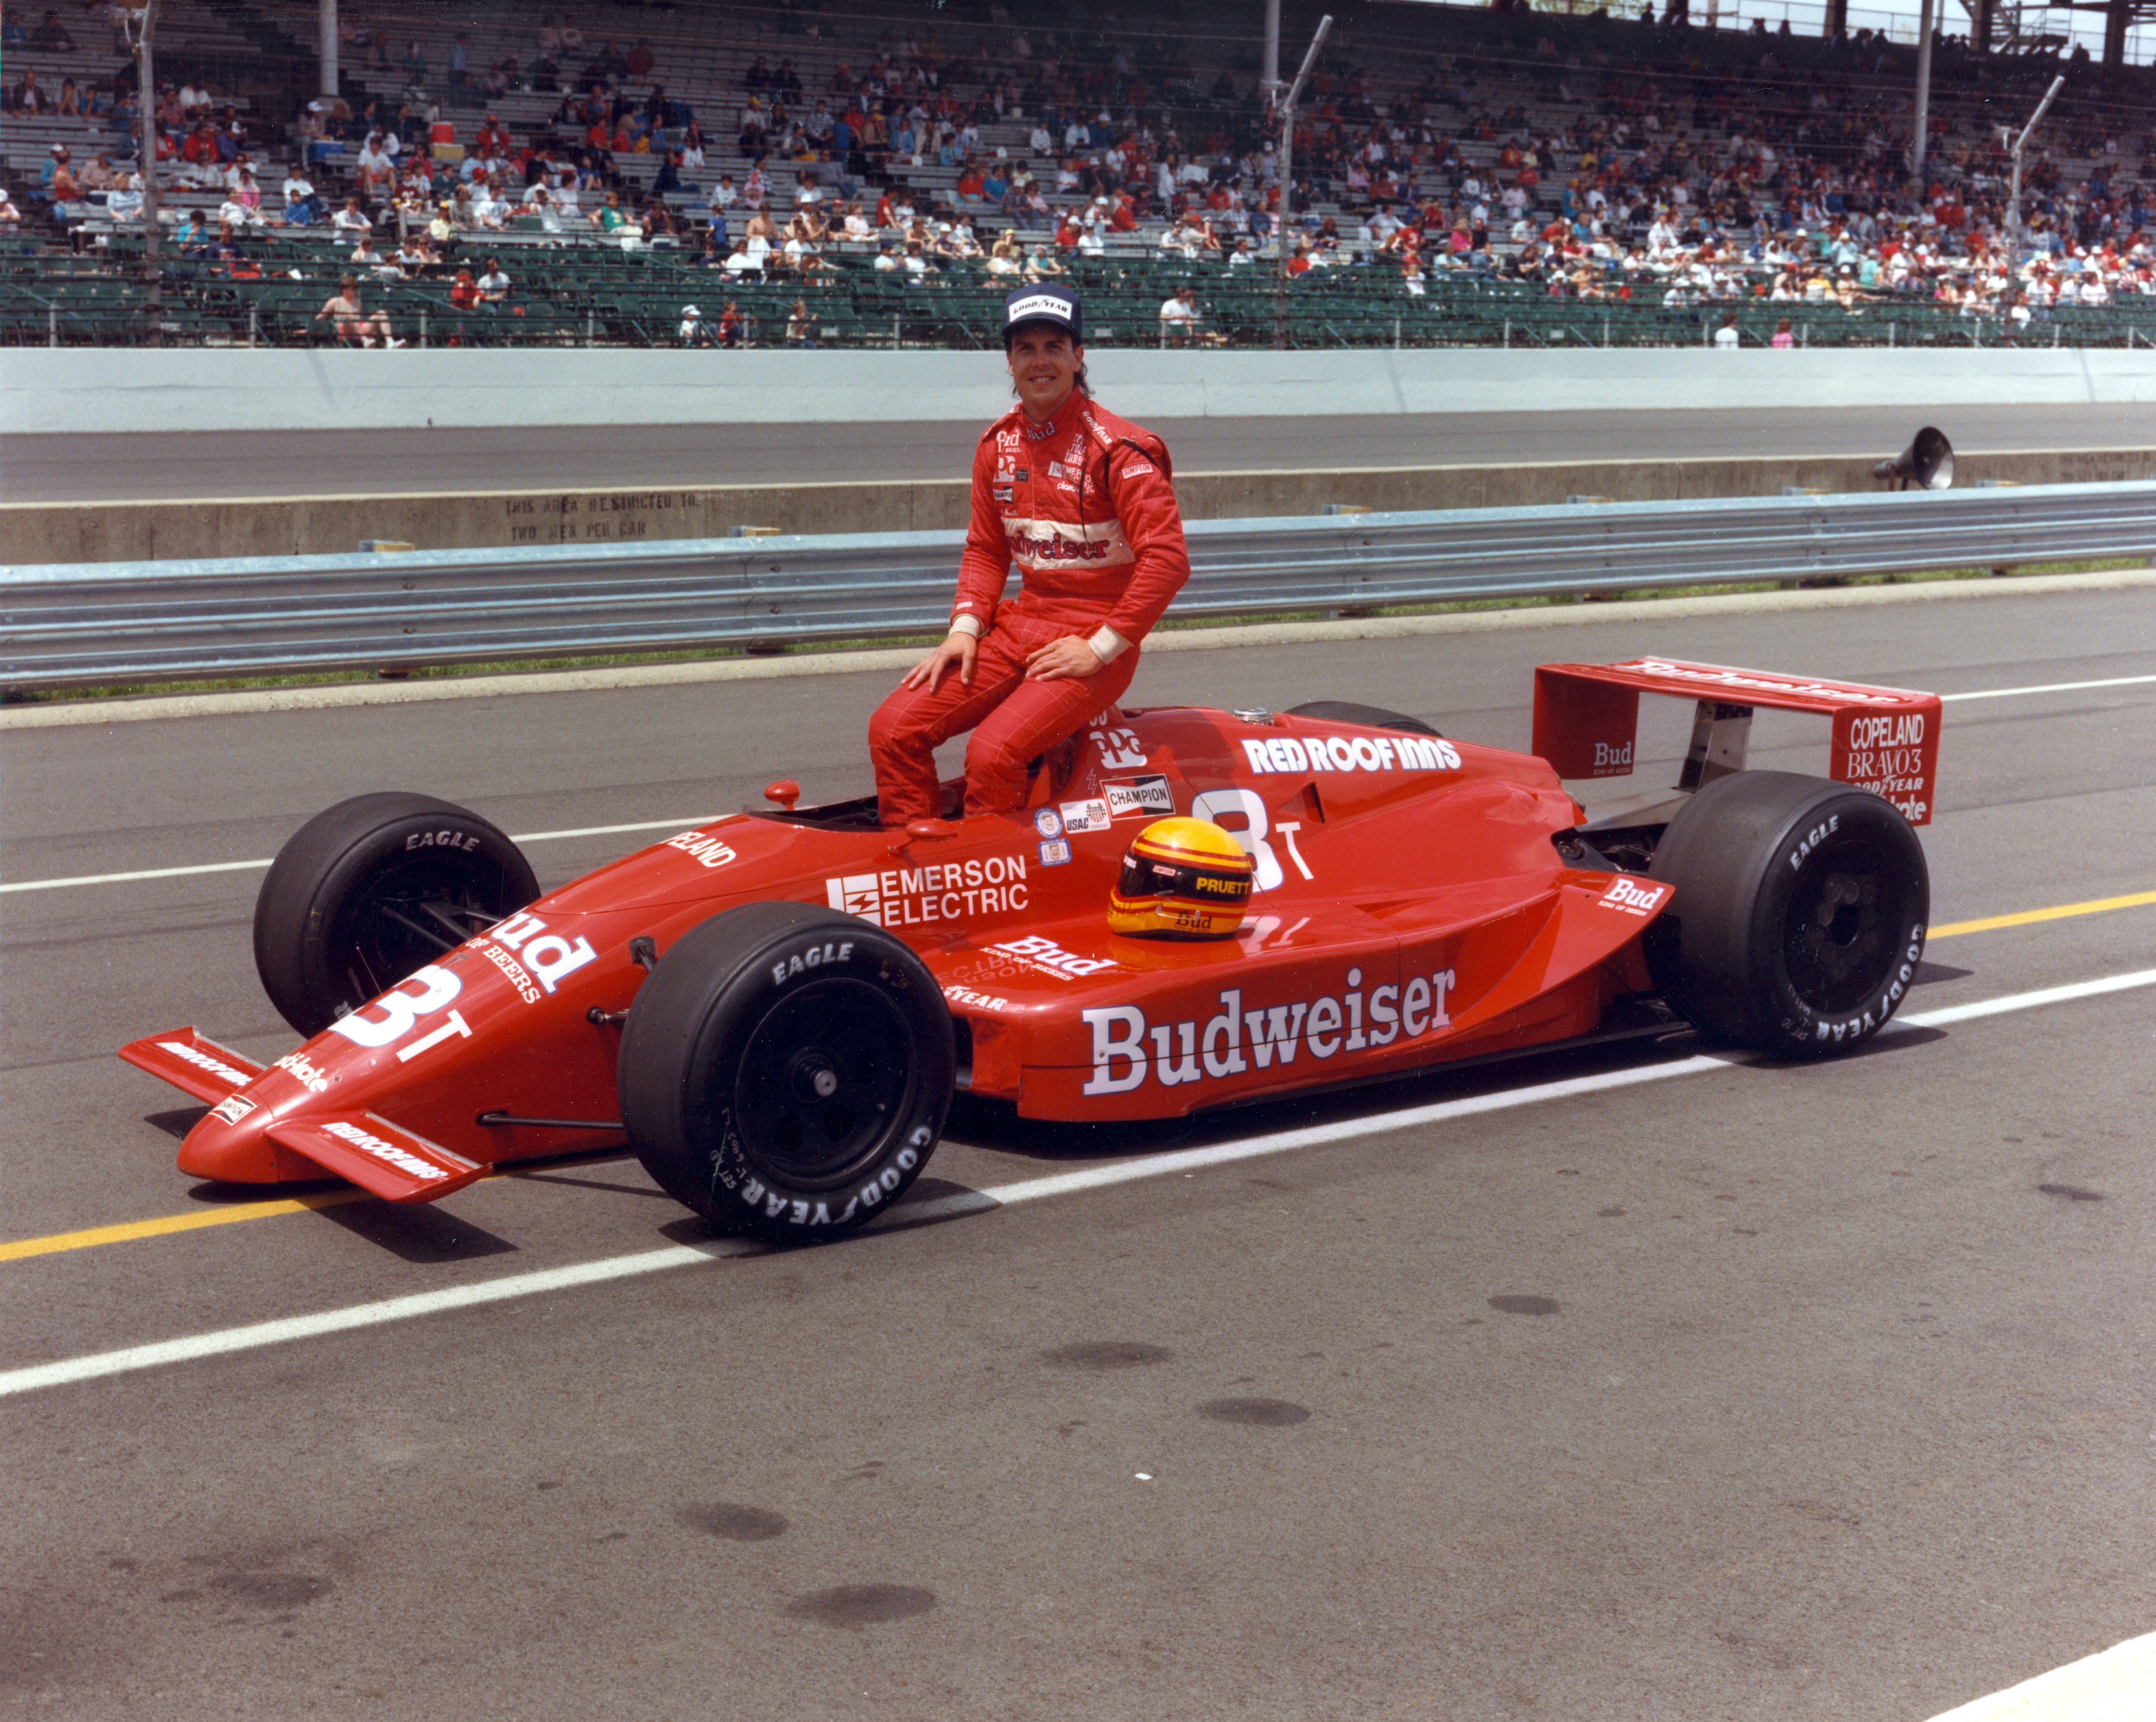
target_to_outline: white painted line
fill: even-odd
[[[2046,1007],[2156,984],[2156,968],[2132,972],[1897,1017],[1894,1020],[1912,1028],[1938,1028],[2004,1013]]]
[[[900,1212],[907,1221],[937,1219],[992,1207],[1007,1207],[1153,1177],[1195,1171],[1430,1124],[1726,1069],[1743,1059],[1702,1055],[1681,1060],[1425,1105],[1398,1111],[1102,1165],[907,1206]]]
[[[901,1224],[920,1223],[1397,1131],[1402,1129],[1700,1074],[1748,1062],[1741,1056],[1699,1055],[1665,1063],[1553,1082],[1169,1153],[1144,1156],[901,1206],[896,1216]],[[137,1346],[0,1372],[0,1397],[388,1323],[581,1285],[639,1276],[754,1252],[762,1246],[740,1240],[716,1240],[711,1247],[663,1249]],[[2156,969],[2023,993],[1894,1020],[1884,1033],[2044,1007],[2156,983]]]
[[[2140,675],[2074,682],[1950,694],[1941,695],[1943,702],[1981,700],[2093,689],[2156,683],[2156,675]]]
[[[762,1246],[726,1239],[710,1250],[681,1248],[658,1250],[565,1268],[510,1276],[459,1287],[0,1372],[0,1397],[57,1385],[387,1323],[585,1284],[691,1266],[716,1254],[738,1255]],[[902,1207],[897,1212],[907,1222],[925,1222],[1372,1135],[1453,1117],[1515,1108],[1598,1090],[1627,1087],[1725,1067],[1726,1060],[1702,1056],[1666,1064],[1546,1084],[1203,1148],[1138,1158]]]
[[[266,869],[271,864],[269,858],[192,865],[0,884],[0,894],[121,883],[131,881],[239,871]]]
[[[2156,1713],[2156,1632],[2128,1641],[1934,1716],[1929,1722],[2145,1722]]]
[[[267,858],[0,884],[0,894],[121,883],[223,872],[266,869],[272,863]],[[2156,674],[1975,691],[1942,695],[1943,702],[2041,694],[2156,683]],[[512,838],[520,843],[628,833],[673,827],[685,829],[710,823],[709,817],[701,817],[678,821],[654,821],[525,834]]]
[[[692,830],[711,823],[722,816],[711,815],[565,829],[514,835],[511,840],[520,844],[531,843],[633,833],[662,828]]]
[[[338,1309],[230,1329],[9,1371],[0,1376],[0,1397],[59,1385],[415,1318],[440,1312],[690,1265],[717,1256],[744,1254],[754,1246],[716,1239],[709,1249],[677,1247],[492,1280]]]
[[[0,884],[0,894],[94,885],[234,871],[265,870],[272,864],[272,858]],[[668,828],[686,830],[710,823],[719,816],[694,816],[680,819],[647,821],[516,835],[511,840],[518,844]]]
[[[1626,627],[1696,618],[2142,588],[2156,584],[2156,568],[1902,582],[1869,587],[1825,588],[1309,622],[1159,629],[1147,638],[1146,650],[1158,653],[1591,626]],[[431,702],[448,700],[557,694],[835,674],[886,674],[911,667],[920,648],[725,659],[567,671],[357,683],[129,699],[40,703],[0,709],[0,730]]]

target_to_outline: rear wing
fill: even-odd
[[[1693,733],[1678,789],[1691,790],[1743,767],[1752,712],[1757,707],[1819,713],[1831,718],[1830,776],[1887,799],[1913,825],[1928,824],[1935,794],[1942,701],[1936,694],[1647,657],[1614,665],[1548,664],[1535,670],[1532,750],[1565,779],[1601,778],[1628,775],[1633,771],[1639,694],[1645,692],[1693,699],[1697,703]]]

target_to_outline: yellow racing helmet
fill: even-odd
[[[1252,859],[1228,833],[1217,825],[1194,817],[1179,817],[1154,822],[1140,832],[1127,851],[1110,899],[1108,920],[1111,930],[1131,936],[1199,940],[1230,937],[1242,920],[1253,888]]]

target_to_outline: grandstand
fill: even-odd
[[[355,320],[317,315],[347,272],[401,344],[776,344],[891,347],[993,345],[1003,293],[1046,269],[1085,290],[1094,343],[1269,345],[1275,336],[1273,119],[1260,100],[1251,11],[1202,1],[1122,18],[986,0],[891,16],[792,0],[761,7],[598,5],[550,17],[466,4],[345,8],[337,96],[316,111],[317,10],[301,0],[159,8],[160,171],[160,339],[215,346],[328,344],[358,336]],[[1342,2],[1339,23],[1299,120],[1287,330],[1295,346],[1697,346],[1728,324],[1741,345],[2156,345],[2156,271],[2143,232],[2151,183],[2150,69],[1939,45],[1925,184],[1908,177],[1912,51],[1866,33],[1830,41],[1616,18]],[[65,24],[74,41],[9,46],[0,161],[17,219],[0,245],[0,342],[121,345],[144,338],[146,241],[124,185],[136,129],[128,62],[103,13],[82,11]],[[2020,126],[2058,70],[2070,80],[2031,152],[2020,249],[2007,245],[2000,124]],[[324,220],[285,222],[282,187],[295,167],[315,187],[318,216],[358,199],[382,257],[369,263]],[[1196,330],[1165,327],[1160,304],[1182,282],[1196,289]],[[574,210],[552,213],[526,197],[567,176]],[[481,301],[475,283],[493,258],[507,290]],[[439,213],[447,258],[415,243]],[[591,220],[610,192],[622,218],[608,230]],[[63,148],[74,195],[53,198]],[[255,196],[236,188],[244,148]]]

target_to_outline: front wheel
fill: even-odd
[[[490,823],[453,803],[416,793],[384,791],[350,798],[314,817],[280,848],[259,893],[253,926],[259,976],[272,1003],[295,1031],[311,1037],[539,895],[533,871],[514,843]]]
[[[871,924],[812,905],[772,902],[743,905],[706,920],[670,948],[636,997],[624,1032],[617,1074],[621,1115],[639,1159],[660,1186],[721,1228],[788,1243],[815,1242],[858,1227],[891,1203],[918,1175],[938,1140],[953,1090],[956,1048],[948,1009],[932,975],[906,945]]]
[[[1789,773],[1748,771],[1714,780],[1694,794],[1662,835],[1649,875],[1676,887],[1671,907],[1647,929],[1642,943],[1651,975],[1675,1008],[1704,1033],[1784,1057],[1820,1056],[1843,1050],[1874,1035],[1897,1008],[1916,975],[1928,927],[1929,880],[1922,848],[1905,817],[1883,799],[1840,783]]]

